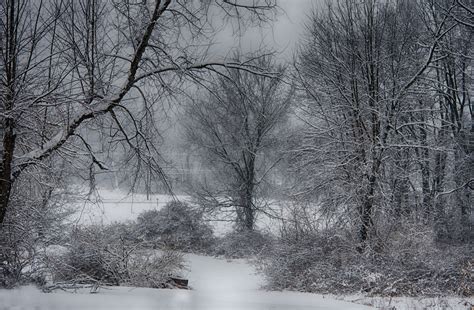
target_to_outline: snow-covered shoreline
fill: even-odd
[[[424,298],[399,297],[395,298],[377,297],[368,297],[361,295],[326,295],[286,291],[280,292],[261,290],[265,280],[255,272],[255,268],[245,260],[232,260],[192,254],[186,254],[187,268],[183,276],[189,279],[189,284],[192,290],[178,290],[124,287],[102,287],[94,294],[87,288],[77,290],[73,292],[57,290],[52,293],[44,293],[31,285],[11,290],[0,290],[0,310],[14,310],[97,309],[167,309],[224,310],[229,309],[264,310],[268,309],[281,310],[324,309],[328,310],[343,309],[355,309],[414,310],[420,309],[449,310],[470,310],[474,302],[473,298],[448,297]],[[130,196],[118,191],[101,190],[100,204],[85,203],[80,222],[84,224],[122,222],[135,219],[138,214],[146,210],[159,209],[173,199],[166,195],[155,195],[148,201],[144,195]],[[225,227],[214,227],[218,234],[225,233]],[[185,196],[180,196],[180,200],[190,200]]]
[[[262,280],[250,265],[243,260],[229,260],[198,255],[186,254],[189,272],[187,276],[193,290],[178,290],[124,287],[112,287],[100,288],[97,293],[91,294],[89,289],[80,289],[73,293],[58,290],[52,293],[43,293],[34,287],[28,286],[12,290],[0,290],[0,310],[45,310],[82,309],[87,310],[124,309],[157,310],[161,309],[200,310],[263,310],[269,309],[282,310],[324,309],[329,310],[343,309],[356,310],[371,309],[368,307],[315,294],[292,292],[268,292],[259,290]]]
[[[80,289],[75,292],[67,292],[59,290],[52,293],[43,293],[35,287],[27,286],[12,290],[0,290],[0,310],[48,310],[79,309],[90,310],[123,309],[158,310],[162,309],[199,310],[302,310],[307,309],[320,310],[352,309],[356,310],[371,309],[403,310],[426,309],[467,310],[474,300],[451,297],[447,298],[410,298],[406,297],[394,298],[366,297],[354,295],[350,296],[336,296],[294,292],[287,291],[281,292],[271,292],[259,290],[264,281],[245,260],[229,260],[187,253],[188,273],[184,275],[189,279],[192,290],[176,290],[126,287],[101,287],[97,293],[91,294],[89,289]]]

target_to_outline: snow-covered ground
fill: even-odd
[[[425,299],[415,298],[372,298],[360,296],[328,296],[291,292],[267,292],[259,290],[264,281],[247,262],[240,260],[228,260],[189,254],[186,258],[188,262],[188,271],[183,274],[189,279],[192,290],[174,290],[120,287],[101,288],[98,293],[92,295],[88,289],[79,290],[75,293],[62,291],[46,294],[33,287],[24,287],[13,290],[0,290],[0,310],[51,310],[82,309],[86,310],[119,309],[137,309],[224,310],[230,309],[267,310],[338,309],[360,309],[409,310],[416,309],[457,310],[471,310],[474,299],[449,298]],[[101,201],[97,204],[88,203],[76,206],[79,212],[76,216],[77,221],[84,224],[121,222],[135,219],[142,211],[160,208],[173,199],[166,195],[155,195],[148,201],[144,195],[130,196],[117,191],[101,190]],[[231,229],[231,225],[221,222],[215,222],[214,225],[219,235]],[[275,226],[271,219],[261,218],[259,223],[260,227]],[[188,201],[189,197],[181,196],[177,199]]]
[[[0,290],[0,310],[80,310],[104,310],[108,309],[147,310],[175,309],[188,310],[299,310],[307,309],[318,310],[354,309],[415,310],[421,309],[446,310],[471,310],[470,305],[474,300],[457,298],[392,298],[370,298],[358,296],[349,296],[341,297],[291,292],[267,292],[258,290],[262,283],[262,278],[256,274],[253,268],[243,260],[228,260],[190,254],[185,256],[188,262],[188,271],[187,276],[193,290],[176,290],[141,288],[117,287],[101,288],[98,293],[91,294],[87,288],[74,292],[56,291],[52,293],[43,293],[31,286],[13,290]]]
[[[300,310],[306,309],[321,310],[329,310],[344,309],[353,310],[374,309],[369,307],[325,297],[320,295],[290,292],[267,292],[258,290],[262,282],[261,278],[255,274],[253,268],[242,260],[227,261],[227,260],[195,255],[186,255],[189,265],[188,277],[193,290],[175,290],[121,287],[102,288],[98,293],[91,294],[85,289],[75,293],[60,291],[52,293],[42,293],[33,287],[25,287],[14,290],[0,290],[0,310],[73,310],[77,309],[90,310],[120,309],[135,310],[158,310],[162,309],[199,310]]]

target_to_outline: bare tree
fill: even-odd
[[[429,196],[427,208],[435,225],[438,236],[443,239],[449,238],[468,239],[472,229],[472,224],[469,219],[472,211],[472,189],[469,185],[474,179],[472,148],[470,144],[474,124],[473,103],[471,97],[473,83],[470,71],[472,66],[472,40],[474,33],[473,28],[461,21],[458,17],[465,16],[465,10],[469,8],[462,1],[455,1],[451,4],[441,1],[435,1],[427,11],[429,16],[428,20],[428,28],[436,28],[446,16],[453,19],[449,21],[452,26],[452,30],[440,39],[435,52],[437,60],[428,68],[425,81],[425,86],[430,92],[426,96],[425,103],[432,101],[434,105],[424,107],[432,109],[432,122],[429,130],[424,124],[424,139],[431,136],[432,142],[437,146],[436,150],[426,150],[424,154],[425,161],[434,163],[426,174],[426,190],[423,196]],[[430,172],[433,180],[431,188],[428,183]],[[455,218],[456,224],[448,219]],[[457,233],[453,227],[460,227]],[[446,195],[450,191],[456,195]]]
[[[472,191],[474,187],[472,141],[472,33],[470,9],[472,2],[467,0],[371,1],[341,0],[328,2],[310,17],[295,67],[296,77],[303,92],[296,113],[302,122],[294,136],[298,139],[294,147],[293,167],[296,171],[294,196],[298,203],[284,223],[276,253],[269,260],[266,273],[274,288],[282,289],[298,287],[303,290],[325,292],[343,291],[354,284],[352,291],[361,291],[369,269],[372,274],[377,270],[386,276],[370,283],[365,290],[371,294],[390,291],[402,294],[422,292],[438,286],[437,291],[462,291],[466,284],[463,276],[458,277],[448,289],[446,278],[456,278],[473,253]],[[433,272],[446,279],[431,282],[428,287],[421,289],[420,283],[428,281]]]
[[[406,140],[406,135],[402,133],[405,126],[409,126],[411,114],[405,111],[411,110],[419,90],[417,84],[426,72],[430,64],[437,60],[435,51],[440,41],[454,27],[447,23],[447,14],[442,17],[429,35],[424,35],[422,22],[423,10],[417,3],[406,1],[367,1],[361,4],[354,1],[327,2],[326,10],[322,14],[314,13],[309,24],[307,40],[303,45],[297,65],[298,76],[308,96],[300,117],[308,124],[309,134],[305,135],[301,146],[297,148],[296,154],[303,179],[301,193],[318,196],[325,211],[349,213],[357,230],[360,244],[359,249],[364,249],[368,241],[376,238],[375,220],[387,212],[393,212],[392,203],[399,206],[408,204],[408,200],[400,200],[410,187],[409,171],[412,148],[416,146]],[[453,4],[447,10],[453,9]]]
[[[456,10],[450,11],[448,11],[448,14],[458,23],[462,25],[470,28],[474,28],[474,2],[471,0],[455,0],[455,3],[457,6]]]
[[[211,21],[206,17],[209,10],[225,9],[227,16],[232,15],[258,22],[263,20],[266,13],[276,8],[273,1],[253,1],[249,4],[229,1],[215,3],[211,1],[195,2],[171,1],[101,1],[89,0],[73,1],[55,0],[35,2],[8,0],[1,3],[1,40],[2,108],[2,163],[0,171],[0,223],[2,223],[9,208],[12,187],[20,175],[36,167],[53,154],[73,163],[75,153],[84,154],[99,170],[108,168],[86,137],[87,128],[108,128],[108,140],[115,144],[125,145],[134,155],[132,159],[156,175],[162,174],[157,161],[157,147],[149,138],[153,133],[144,134],[144,127],[149,127],[153,113],[152,104],[163,101],[165,94],[176,94],[185,80],[203,78],[203,71],[212,71],[217,67],[225,66],[259,72],[256,68],[223,59],[206,59],[207,53],[214,31]],[[144,95],[156,89],[151,98]]]
[[[260,191],[263,182],[278,160],[275,156],[264,156],[264,152],[273,152],[277,151],[278,132],[287,117],[292,91],[281,79],[285,70],[280,66],[276,66],[269,56],[248,62],[254,66],[265,68],[269,71],[278,73],[277,77],[260,76],[234,69],[228,69],[225,76],[219,78],[216,85],[202,98],[191,102],[187,111],[189,119],[188,130],[188,140],[199,148],[201,153],[213,171],[212,175],[217,181],[208,186],[203,186],[204,192],[198,191],[200,202],[207,206],[235,208],[237,216],[237,224],[239,229],[254,230],[256,214],[262,206],[258,204],[258,199],[263,198]]]
[[[0,147],[0,285],[9,285],[23,275],[24,267],[33,261],[38,241],[47,243],[51,233],[68,213],[63,207],[71,193],[67,189],[70,183],[88,181],[93,185],[97,170],[110,171],[108,160],[120,157],[122,163],[113,162],[114,170],[123,165],[132,168],[129,176],[131,187],[137,186],[142,178],[147,185],[156,181],[166,181],[160,163],[157,117],[161,107],[172,98],[176,98],[192,83],[199,83],[215,74],[217,67],[237,68],[260,74],[268,74],[258,68],[219,57],[211,57],[209,52],[217,29],[211,16],[219,16],[230,21],[245,24],[265,22],[275,12],[275,1],[195,1],[161,0],[148,1],[48,0],[35,1],[19,0],[0,1],[0,134],[2,138]]]

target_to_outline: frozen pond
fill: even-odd
[[[102,289],[97,294],[90,294],[87,290],[71,293],[59,291],[54,293],[45,294],[32,287],[25,287],[21,289],[10,291],[0,290],[0,310],[63,310],[67,309],[102,310],[108,309],[147,310],[171,309],[188,310],[296,310],[311,309],[315,310],[358,309],[374,309],[368,307],[341,301],[319,295],[289,292],[267,292],[258,290],[263,280],[256,275],[252,267],[243,261],[239,260],[228,261],[209,257],[194,255],[186,255],[189,265],[188,277],[193,290],[175,290],[117,287]]]

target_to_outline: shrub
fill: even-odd
[[[20,229],[16,226],[5,224],[0,227],[0,288],[12,288],[25,280],[24,271],[26,265],[33,260],[34,250],[30,233],[26,230]]]
[[[329,287],[334,287],[341,278],[335,277],[333,282],[331,276],[341,270],[342,265],[353,259],[354,254],[342,244],[342,239],[336,234],[325,232],[318,234],[307,232],[287,231],[285,235],[279,238],[275,243],[273,250],[266,258],[261,266],[266,277],[268,287],[275,289],[288,289],[310,291],[315,291],[329,293]],[[328,289],[324,290],[327,285]],[[318,290],[315,286],[319,286]]]
[[[53,272],[53,282],[82,283],[92,283],[104,285],[127,285],[151,287],[159,287],[164,284],[171,274],[177,272],[183,268],[183,259],[180,254],[169,252],[159,253],[145,249],[133,235],[133,225],[125,224],[113,224],[108,226],[92,226],[75,228],[71,233],[70,241],[66,248],[66,253],[53,258],[50,262],[50,267]]]
[[[30,187],[31,184],[23,183],[27,180],[22,180],[15,189],[15,194],[11,198],[4,222],[0,226],[0,288],[12,288],[19,285],[30,283],[44,283],[44,274],[41,251],[50,244],[60,242],[62,237],[65,226],[64,220],[72,213],[67,206],[67,200],[63,199],[63,195],[60,189],[53,191],[48,187]]]
[[[242,258],[255,256],[263,253],[271,248],[273,241],[270,236],[259,231],[253,230],[235,230],[218,239],[216,246],[212,254],[217,255],[221,255],[230,258]]]
[[[272,252],[262,261],[261,267],[266,277],[268,288],[273,289],[287,289],[323,293],[364,293],[372,295],[398,296],[403,295],[416,296],[443,295],[447,294],[472,295],[474,291],[474,285],[471,277],[473,270],[473,251],[467,246],[440,245],[433,242],[434,233],[420,228],[406,227],[398,233],[392,236],[378,251],[368,250],[363,254],[358,253],[352,243],[344,240],[351,240],[350,232],[338,231],[328,229],[302,233],[293,231],[279,238]]]
[[[163,246],[178,250],[189,251],[205,251],[210,248],[213,242],[213,232],[211,227],[205,222],[201,213],[194,209],[186,203],[173,201],[169,203],[160,210],[145,211],[138,216],[137,225],[139,231],[144,239],[158,246]]]
[[[163,288],[168,287],[167,283],[168,283],[171,276],[179,276],[179,272],[184,268],[183,254],[173,251],[165,251],[160,253],[143,250],[133,255],[128,265],[128,277],[123,283],[129,286],[140,287]]]

